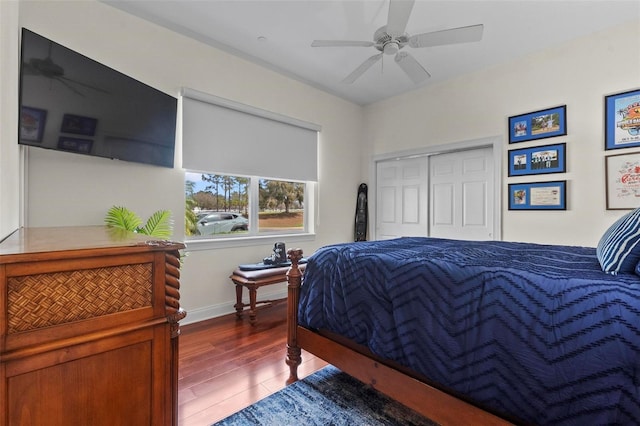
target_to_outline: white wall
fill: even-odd
[[[18,81],[18,70],[16,58],[19,54],[18,31],[17,19],[18,13],[18,5],[14,2],[0,1],[0,65],[0,115],[1,119],[0,126],[0,241],[18,228],[20,212],[19,189],[19,151],[17,143],[18,127],[17,103],[18,85],[14,82]]]
[[[132,16],[97,1],[29,1],[20,3],[18,28],[23,26],[176,97],[183,86],[320,125],[318,202],[319,206],[315,239],[299,245],[308,253],[325,244],[352,239],[355,195],[361,176],[362,109],[358,106]],[[173,239],[182,240],[184,201],[184,172],[179,168],[169,169],[29,148],[27,216],[29,226],[102,225],[105,212],[114,204],[127,206],[145,218],[158,209],[169,209],[174,213],[176,234]],[[248,247],[190,251],[181,274],[181,304],[189,313],[187,321],[233,311],[235,291],[228,277],[237,264],[256,262],[270,254],[273,246],[270,242]],[[260,293],[283,293],[284,286],[271,286]],[[13,46],[12,67],[18,68],[17,47]],[[18,129],[14,119],[6,121],[7,127]],[[9,104],[18,105],[16,89]],[[17,87],[17,81],[10,81],[10,86]]]
[[[546,243],[595,246],[605,229],[624,212],[606,210],[605,197],[604,155],[635,151],[629,150],[604,151],[603,131],[604,95],[640,88],[640,21],[636,20],[623,26],[582,38],[512,62],[380,102],[365,108],[365,139],[368,143],[363,177],[370,177],[366,166],[374,155],[498,135],[504,139],[503,190],[503,239]],[[567,174],[507,178],[507,150],[567,141]],[[567,211],[508,211],[507,183],[564,179],[568,180]],[[567,136],[508,145],[507,117],[567,104]]]

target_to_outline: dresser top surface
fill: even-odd
[[[159,240],[153,237],[102,226],[85,226],[81,227],[48,227],[20,228],[0,243],[0,256],[13,255],[25,255],[48,252],[60,252],[90,249],[133,248],[142,251],[148,251],[172,249],[180,249],[185,246],[180,243]]]

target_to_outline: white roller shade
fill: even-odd
[[[182,125],[183,165],[185,169],[235,175],[242,175],[301,181],[317,181],[317,145],[319,126],[189,89],[183,89],[182,109],[183,117]]]

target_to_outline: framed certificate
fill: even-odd
[[[607,210],[611,210],[634,209],[640,207],[640,152],[635,153],[605,156],[606,194],[606,206]]]
[[[509,210],[566,210],[566,180],[560,181],[508,184],[509,204]]]

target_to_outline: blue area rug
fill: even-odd
[[[432,426],[437,424],[351,377],[332,366],[327,366],[321,370],[250,406],[218,422],[213,426],[245,426],[249,425],[278,426],[298,425],[337,426],[345,425],[354,426],[362,425],[373,426],[423,425]]]

